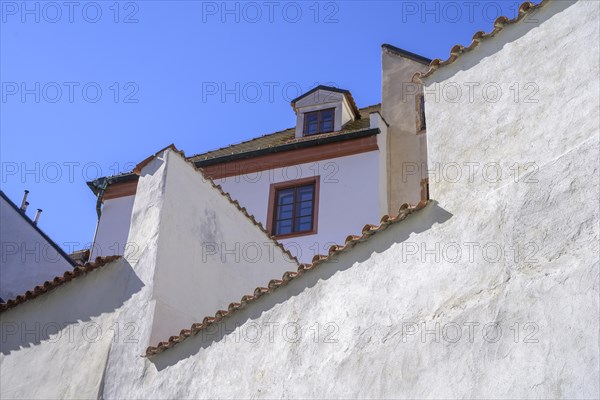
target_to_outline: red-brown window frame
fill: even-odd
[[[304,117],[303,136],[310,136],[325,133],[329,133],[335,131],[335,108],[326,108],[328,109],[317,110],[304,113]],[[321,113],[327,111],[332,111],[332,130],[325,132],[318,131],[315,133],[307,134],[307,128],[308,120],[307,115],[310,114],[317,113],[317,126],[320,130],[321,120]]]
[[[319,190],[320,182],[320,175],[311,177],[271,184],[269,195],[267,215],[267,229],[270,235],[274,236],[275,209],[276,193],[280,190],[289,189],[294,187],[305,186],[310,184],[314,184],[313,217],[312,229],[310,231],[294,232],[287,234],[275,236],[278,239],[304,236],[316,234],[318,231]]]

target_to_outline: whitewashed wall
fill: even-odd
[[[139,374],[116,380],[108,379],[105,387],[111,397],[200,397],[321,398],[325,397],[414,398],[598,398],[598,311],[598,161],[597,32],[598,6],[590,1],[567,7],[567,3],[553,3],[535,15],[539,22],[519,32],[504,31],[497,42],[499,64],[489,63],[484,49],[463,78],[473,81],[513,74],[523,80],[537,79],[548,85],[535,107],[502,103],[492,107],[480,102],[457,110],[452,105],[439,102],[428,105],[431,162],[487,161],[493,156],[519,156],[538,165],[535,184],[528,179],[506,180],[499,185],[431,183],[438,202],[362,245],[253,304],[228,321],[221,332],[197,336],[149,360],[137,359]],[[116,356],[108,361],[113,378],[132,370]],[[446,79],[458,79],[463,64],[445,68]],[[303,329],[299,337],[292,331],[281,332],[295,322]],[[315,341],[315,328],[321,329]]]
[[[135,195],[105,200],[103,206],[102,213],[97,230],[97,234],[93,252],[92,258],[99,256],[122,255],[127,251],[131,252],[136,250],[134,244],[127,244],[127,238],[131,223],[131,217]]]
[[[0,197],[0,286],[0,297],[7,301],[32,289],[36,286],[54,278],[73,268],[70,262],[60,253],[6,201]]]
[[[115,322],[139,321],[135,344],[114,340],[106,360],[100,392],[101,398],[351,398],[599,398],[599,254],[598,199],[599,184],[598,69],[597,27],[598,5],[590,2],[566,3],[551,3],[535,15],[539,22],[520,32],[506,31],[496,37],[513,43],[497,42],[497,54],[481,52],[463,78],[475,81],[495,67],[497,76],[519,70],[524,80],[536,79],[541,70],[552,76],[552,65],[559,66],[555,82],[561,91],[548,86],[535,105],[473,103],[456,112],[451,104],[431,102],[429,124],[440,114],[445,124],[429,127],[431,162],[491,160],[491,153],[509,158],[516,154],[538,165],[533,182],[531,174],[489,185],[479,182],[464,183],[432,182],[432,191],[439,201],[287,285],[270,295],[264,296],[208,332],[201,333],[152,358],[142,358],[154,324],[165,320],[156,319],[154,293],[159,282],[153,265],[179,273],[178,255],[171,250],[161,259],[160,210],[167,197],[156,199],[149,186],[135,201],[131,239],[144,243],[134,268],[143,289],[128,280],[125,298]],[[74,374],[51,375],[50,368],[34,368],[47,378],[42,385],[27,379],[31,360],[50,359],[55,370],[71,361],[73,354],[41,343],[30,347],[39,354],[27,358],[24,349],[14,349],[2,358],[2,393],[13,394],[16,386],[20,397],[71,397],[77,389],[94,391],[99,369],[95,365]],[[44,308],[41,299],[2,315],[36,322]],[[440,70],[435,79],[457,79],[466,65],[459,64]],[[513,62],[488,63],[490,57],[507,54]],[[159,190],[165,180],[147,180]],[[145,173],[162,168],[158,160]],[[61,317],[71,309],[57,307]],[[590,57],[578,57],[584,49]]]
[[[115,324],[118,311],[124,301],[141,288],[141,283],[127,263],[123,259],[96,270],[42,296],[24,303],[13,309],[0,314],[1,339],[0,344],[0,397],[4,399],[57,399],[61,398],[98,399],[102,389],[104,370],[111,344],[116,341],[132,342],[138,339],[139,321],[129,321],[120,325]]]
[[[341,244],[349,234],[359,234],[366,223],[377,224],[383,214],[379,203],[381,194],[379,178],[381,165],[379,165],[380,151],[373,151],[365,153],[313,162],[282,168],[273,169],[250,174],[230,177],[216,180],[231,196],[239,201],[253,215],[266,226],[270,186],[274,183],[320,175],[320,183],[318,233],[311,235],[280,240],[302,262],[310,262],[315,254],[326,254],[332,244]]]

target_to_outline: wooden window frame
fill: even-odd
[[[320,176],[314,176],[312,177],[276,183],[271,184],[270,188],[267,213],[267,230],[271,236],[273,236],[277,239],[281,239],[304,236],[317,234],[318,230],[318,212],[319,208]],[[294,232],[282,235],[275,235],[275,213],[276,209],[275,204],[277,191],[288,189],[300,186],[304,186],[314,184],[313,212],[312,216],[313,218],[312,229],[308,231]]]
[[[303,136],[311,136],[319,134],[334,132],[335,130],[335,106],[334,108],[330,108],[312,111],[306,112],[304,113]],[[332,111],[332,131],[320,131],[321,119],[321,114],[326,111]],[[318,131],[314,133],[307,133],[307,129],[308,121],[307,115],[312,114],[317,112],[317,125]]]

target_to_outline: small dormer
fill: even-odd
[[[295,137],[298,138],[315,135],[340,131],[345,124],[360,118],[360,113],[349,91],[333,87],[320,85],[295,99],[290,102],[297,116]]]

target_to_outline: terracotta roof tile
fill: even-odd
[[[344,245],[333,245],[329,250],[329,255],[317,255],[313,258],[313,262],[309,264],[300,264],[295,272],[289,271],[284,273],[281,280],[275,279],[268,282],[267,287],[257,287],[254,291],[252,295],[244,295],[241,299],[239,303],[231,303],[227,310],[220,310],[216,312],[214,317],[207,316],[201,323],[194,323],[190,329],[184,329],[180,331],[179,335],[171,336],[168,341],[162,342],[155,346],[148,347],[146,351],[146,356],[149,357],[155,355],[164,351],[183,341],[188,337],[199,332],[212,324],[217,323],[223,319],[230,316],[239,309],[254,301],[262,296],[270,294],[278,288],[285,285],[292,280],[297,278],[307,271],[315,268],[326,261],[342,252],[349,250],[359,243],[366,240],[375,234],[385,229],[390,225],[401,221],[414,212],[420,210],[426,206],[428,202],[422,201],[416,206],[409,206],[407,203],[401,206],[398,214],[394,216],[386,215],[382,217],[380,226],[366,224],[361,236],[357,236],[351,235],[347,237]]]
[[[84,275],[116,260],[120,258],[120,256],[109,256],[107,257],[97,257],[94,263],[87,263],[81,266],[78,266],[71,270],[66,271],[62,276],[56,276],[53,280],[44,282],[43,284],[37,286],[32,290],[28,291],[22,295],[18,296],[14,299],[9,300],[5,303],[0,304],[0,313],[13,308],[20,304],[38,297],[76,278]]]
[[[422,79],[430,76],[440,68],[451,64],[457,60],[463,53],[468,52],[476,48],[483,40],[494,36],[500,32],[506,26],[520,21],[535,10],[543,6],[549,2],[549,0],[542,0],[538,5],[531,2],[525,2],[521,4],[518,10],[518,14],[515,18],[511,19],[505,16],[500,16],[495,20],[493,30],[488,33],[481,31],[476,32],[473,37],[471,43],[467,48],[459,44],[452,47],[449,58],[445,60],[437,59],[437,58],[431,61],[428,71],[416,73],[413,77],[413,81],[420,83],[422,83]]]

